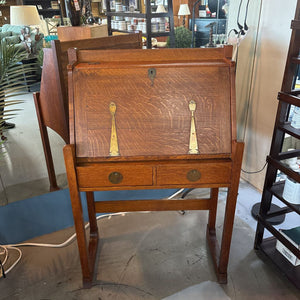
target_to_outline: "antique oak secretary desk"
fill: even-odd
[[[81,263],[84,287],[90,287],[93,279],[98,240],[98,230],[95,214],[101,212],[179,210],[209,210],[207,237],[219,283],[226,283],[229,254],[244,143],[236,142],[234,64],[231,60],[232,47],[227,46],[222,48],[199,49],[117,50],[87,50],[69,49],[69,61],[68,70],[69,92],[70,143],[63,148]],[[109,190],[151,189],[172,188],[202,188],[211,188],[210,199],[168,199],[105,201],[94,201],[94,191]],[[215,227],[219,187],[227,187],[228,189],[221,244],[219,249]],[[90,225],[90,235],[88,241],[85,233],[80,196],[80,192],[86,192]]]

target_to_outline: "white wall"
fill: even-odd
[[[238,135],[245,143],[245,147],[243,165],[243,170],[250,171],[256,171],[262,168],[269,152],[277,107],[277,93],[280,91],[288,48],[291,34],[290,25],[291,21],[294,17],[297,0],[289,0],[285,1],[275,0],[252,0],[249,6],[249,31],[246,37],[242,42],[239,49],[238,56],[236,79]],[[258,189],[262,191],[265,175],[265,170],[256,174],[247,174],[242,172],[242,177],[248,181]],[[229,26],[235,25],[236,17],[233,12],[230,16]],[[231,6],[237,7],[238,0],[231,0]],[[260,4],[261,5],[261,15],[259,19]]]

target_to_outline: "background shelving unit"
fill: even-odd
[[[146,21],[146,32],[142,34],[147,38],[147,47],[148,49],[152,48],[152,40],[151,42],[152,37],[156,37],[169,36],[170,38],[170,46],[174,48],[175,42],[174,26],[173,5],[172,0],[168,0],[167,5],[167,12],[163,13],[156,13],[151,10],[155,7],[151,5],[150,0],[145,0],[145,6],[142,0],[139,6],[141,10],[144,6],[145,8],[145,13],[135,12],[116,12],[111,10],[110,0],[106,0],[106,10],[108,29],[108,34],[112,35],[114,31],[117,32],[121,32],[130,33],[130,31],[124,30],[112,29],[111,23],[112,21],[112,17],[123,17],[144,18]],[[169,18],[169,31],[161,32],[151,32],[151,20],[154,18]],[[124,5],[129,6],[129,0],[123,0]]]
[[[208,1],[209,9],[216,14],[213,18],[212,16],[200,17],[199,13],[199,9],[205,1],[194,1],[191,11],[193,13],[189,22],[189,30],[193,31],[194,37],[194,47],[200,47],[208,45],[210,33],[210,29],[209,25],[213,23],[213,34],[219,35],[216,43],[223,44],[226,38],[227,22],[227,17],[222,9],[222,3],[218,0],[212,0]],[[223,35],[223,37],[220,36]]]
[[[61,15],[61,12],[63,12],[62,15],[63,13],[62,17],[65,17],[64,10],[64,1],[60,1],[61,9],[58,8],[56,9],[51,8],[51,0],[23,0],[23,5],[36,5],[38,10],[39,15],[41,15],[45,18],[51,18],[56,15]],[[43,8],[39,8],[39,6],[41,7]]]
[[[5,24],[10,24],[10,6],[15,5],[22,5],[22,0],[8,0],[4,3],[6,4],[0,4],[0,26],[2,26]]]
[[[300,205],[291,203],[283,197],[285,181],[276,181],[277,173],[281,172],[294,181],[300,184],[300,173],[292,169],[286,164],[284,160],[300,156],[300,149],[289,151],[285,151],[283,146],[285,135],[290,135],[297,140],[300,141],[300,129],[292,127],[289,121],[289,117],[292,105],[300,108],[300,90],[295,88],[295,83],[297,78],[300,65],[300,58],[299,54],[300,46],[300,0],[298,0],[296,9],[295,18],[291,23],[292,32],[286,64],[284,74],[281,90],[278,95],[279,100],[270,153],[266,160],[268,164],[258,219],[255,241],[255,249],[263,251],[299,289],[300,287],[300,266],[295,267],[275,248],[277,239],[291,252],[300,259],[300,250],[296,247],[279,232],[271,223],[269,219],[275,216],[284,215],[293,212],[300,214]],[[270,209],[273,197],[279,199],[285,206],[270,213]],[[264,229],[266,229],[274,236],[270,238],[264,238]]]

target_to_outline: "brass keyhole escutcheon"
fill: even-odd
[[[155,85],[154,84],[154,79],[156,75],[156,69],[154,68],[149,68],[148,71],[148,76],[151,81],[151,86]]]
[[[108,178],[110,182],[114,184],[118,184],[122,182],[123,178],[123,175],[121,173],[117,172],[113,172],[109,174]]]
[[[188,180],[193,182],[197,181],[201,178],[201,174],[198,170],[194,169],[187,172],[187,178]]]

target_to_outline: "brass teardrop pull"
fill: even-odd
[[[113,184],[117,184],[121,183],[123,179],[123,175],[121,173],[117,172],[113,172],[111,173],[110,173],[108,177],[109,181]]]
[[[111,132],[110,149],[109,156],[120,156],[119,148],[118,143],[117,133],[116,126],[116,120],[115,116],[116,112],[116,104],[113,102],[111,102],[109,106],[110,114],[111,112],[112,122]]]
[[[198,181],[201,177],[201,174],[198,170],[194,169],[187,172],[187,179],[192,182]]]

